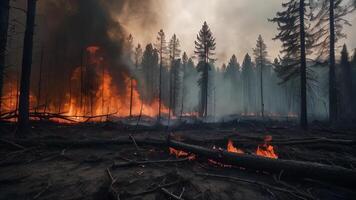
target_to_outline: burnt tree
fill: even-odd
[[[8,32],[9,18],[10,0],[2,0],[0,3],[0,112],[1,114],[2,96],[3,82],[5,66],[5,60],[7,41]]]
[[[162,76],[163,64],[165,57],[167,53],[167,45],[164,31],[162,29],[158,32],[156,48],[159,54],[160,63],[159,66],[159,99],[158,118],[158,122],[160,122],[161,118],[161,113],[162,95]]]
[[[17,132],[17,136],[22,136],[30,130],[29,113],[29,108],[30,82],[32,62],[33,46],[33,39],[35,24],[36,6],[37,0],[27,0],[26,27],[24,39],[23,54],[22,63],[21,78],[20,89],[19,106],[18,127]]]
[[[307,115],[307,65],[306,60],[307,50],[311,47],[312,43],[311,37],[307,31],[305,19],[307,15],[306,14],[306,6],[305,0],[291,0],[286,3],[283,3],[282,6],[285,10],[278,12],[276,17],[270,20],[278,25],[279,34],[273,40],[279,39],[282,43],[283,48],[280,52],[284,54],[284,62],[287,63],[283,68],[279,76],[283,78],[283,82],[287,82],[293,78],[300,77],[300,95],[301,99],[300,108],[300,124],[302,128],[307,129],[308,124]]]

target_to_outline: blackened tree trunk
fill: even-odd
[[[3,80],[4,76],[5,62],[6,49],[8,30],[9,12],[10,4],[9,6],[10,0],[1,0],[0,3],[0,112],[1,114],[2,96]]]
[[[301,76],[301,105],[300,122],[301,126],[303,129],[307,129],[308,124],[307,119],[307,108],[306,79],[306,56],[305,35],[305,28],[304,24],[305,10],[305,4],[304,0],[300,0],[299,11],[300,26],[300,30],[301,54],[301,70],[300,68]]]
[[[335,34],[334,5],[334,0],[330,0],[329,11],[329,26],[330,35],[329,40],[330,38],[329,66],[329,117],[330,123],[335,123],[337,119],[337,90],[336,86],[335,65]]]
[[[33,40],[34,30],[35,24],[36,4],[36,0],[27,0],[27,6],[26,27],[24,40],[23,53],[22,65],[21,78],[20,88],[19,107],[18,127],[17,134],[18,136],[22,136],[29,131],[29,105],[30,84],[31,70],[32,62]]]

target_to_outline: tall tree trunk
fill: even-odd
[[[307,119],[307,101],[306,80],[306,56],[305,35],[305,28],[304,24],[305,10],[305,4],[304,0],[300,0],[299,14],[300,20],[300,31],[301,51],[301,79],[301,105],[300,122],[301,126],[303,129],[307,129],[308,124]]]
[[[161,109],[162,93],[162,72],[163,62],[162,64],[163,58],[162,59],[163,51],[162,53],[163,49],[163,41],[161,37],[160,52],[160,60],[159,77],[159,100],[158,117],[158,123],[160,122],[161,118]]]
[[[26,26],[24,41],[22,66],[21,77],[20,89],[19,108],[18,126],[17,135],[20,136],[30,131],[29,116],[29,105],[30,84],[31,70],[32,62],[33,40],[34,30],[35,24],[36,4],[36,0],[28,0],[27,3]]]
[[[0,5],[0,112],[1,114],[2,99],[3,93],[2,95],[4,73],[5,65],[6,46],[7,44],[8,26],[9,16],[10,0],[1,0]]]
[[[337,88],[336,84],[335,67],[335,30],[334,9],[334,0],[330,0],[329,11],[330,39],[330,45],[329,70],[329,119],[331,123],[335,123],[338,117],[337,114]]]
[[[44,52],[44,48],[42,45],[41,53],[41,57],[39,72],[38,86],[37,90],[38,88],[37,97],[37,104],[36,108],[37,110],[40,106],[42,87],[42,70],[43,66]]]
[[[260,84],[261,100],[261,115],[263,119],[264,117],[264,105],[263,90],[263,64],[264,66],[263,60],[262,45],[262,41],[260,41],[260,60],[261,58],[260,63]]]
[[[184,86],[185,82],[185,78],[186,74],[185,71],[186,65],[184,62],[183,67],[183,72],[182,85],[181,83],[182,87],[182,95],[181,102],[182,100],[181,104],[180,117],[180,121],[181,119],[183,114],[184,108],[184,102],[185,88],[185,84]]]
[[[133,79],[131,75],[130,82],[130,107],[129,116],[132,117],[132,113],[133,101]]]

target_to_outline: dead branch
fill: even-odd
[[[220,175],[216,174],[202,173],[197,173],[196,175],[200,176],[217,178],[231,180],[231,181],[242,182],[257,185],[265,189],[271,189],[275,191],[287,193],[292,195],[300,199],[314,199],[313,197],[305,194],[298,191],[295,191],[284,188],[279,187],[268,184],[262,182],[251,180],[245,179],[229,176]]]
[[[50,180],[49,182],[48,180],[47,186],[33,197],[32,199],[35,200],[37,199],[48,190],[51,186]]]
[[[4,139],[0,139],[0,142],[2,142],[9,145],[13,146],[22,150],[26,150],[27,149],[23,146],[14,142]]]
[[[130,134],[129,137],[132,141],[135,146],[136,150],[139,151],[139,147],[136,142],[135,138]]]
[[[122,167],[128,167],[142,165],[152,164],[156,164],[161,163],[159,164],[166,163],[175,163],[184,162],[189,160],[189,158],[181,158],[183,159],[167,160],[162,160],[144,161],[131,161],[123,163],[117,163],[119,164],[114,163],[111,167],[112,169],[116,169]]]
[[[110,182],[108,191],[111,197],[116,200],[120,200],[120,196],[118,192],[113,186],[116,182],[116,180],[112,175],[109,169],[107,167],[106,172],[109,178]]]
[[[163,192],[172,198],[176,200],[182,200],[184,199],[170,192],[166,189],[162,187],[161,190]]]
[[[331,182],[341,185],[349,186],[353,184],[356,180],[356,171],[337,166],[332,166],[311,162],[298,161],[278,159],[272,159],[253,155],[245,154],[241,154],[233,153],[222,150],[213,150],[194,145],[184,143],[168,139],[168,145],[171,147],[188,152],[220,162],[226,164],[234,165],[248,169],[255,170],[263,171],[277,174],[283,171],[285,176],[295,177],[299,178],[303,177],[307,177]]]
[[[159,185],[156,187],[142,192],[136,193],[128,193],[127,195],[132,197],[135,196],[139,196],[155,192],[161,189],[162,188],[167,188],[178,184],[182,182],[184,182],[184,180],[178,180],[170,183]]]
[[[73,148],[94,147],[100,148],[101,147],[106,147],[109,145],[123,145],[132,144],[132,140],[128,137],[127,138],[111,139],[99,139],[77,140],[63,140],[55,139],[51,140],[47,139],[46,140],[40,139],[18,139],[11,141],[26,147],[31,146],[45,146],[49,148],[61,148],[61,149],[69,147]],[[161,140],[144,138],[139,138],[141,139],[135,139],[136,143],[140,145],[146,145],[159,146],[161,147],[166,145],[166,141],[165,140]]]

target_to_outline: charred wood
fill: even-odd
[[[306,177],[320,180],[332,182],[336,184],[347,186],[353,185],[356,180],[356,171],[338,166],[332,166],[311,162],[266,158],[253,155],[232,153],[222,150],[213,150],[194,145],[184,143],[168,139],[168,145],[171,147],[188,152],[196,154],[196,155],[215,160],[222,163],[243,167],[247,169],[263,171],[277,174],[283,171],[284,175],[289,177],[298,178]]]

